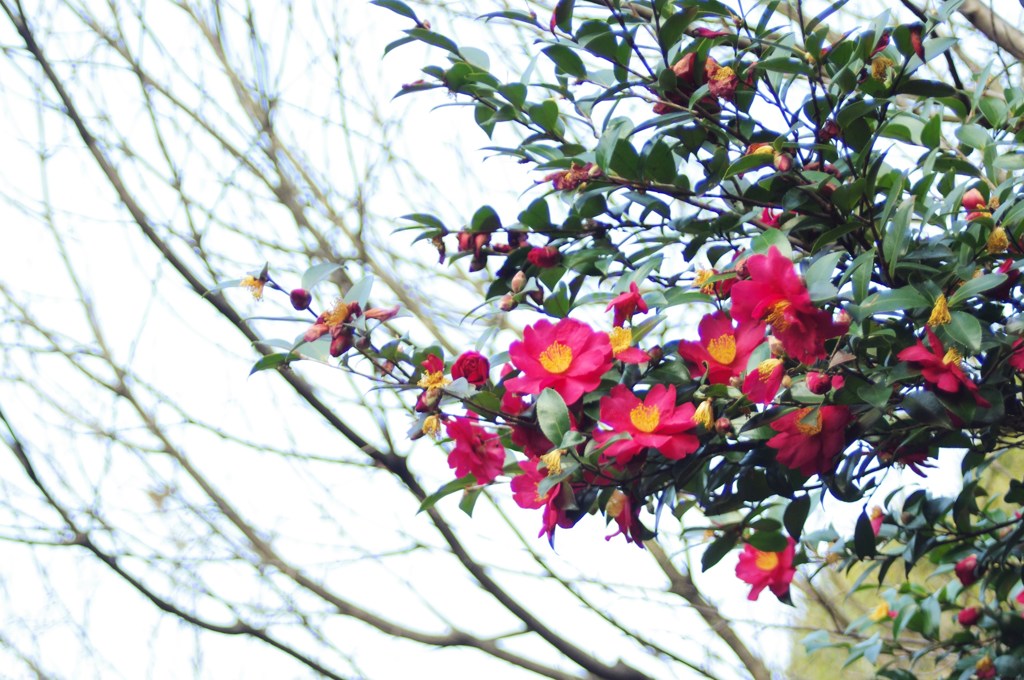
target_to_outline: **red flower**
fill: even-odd
[[[967,627],[974,625],[980,619],[980,614],[977,608],[973,607],[967,607],[960,611],[957,616],[957,620],[960,625]]]
[[[478,352],[472,351],[467,351],[458,357],[451,368],[451,374],[454,379],[464,378],[471,384],[479,386],[484,384],[488,380],[490,367],[488,359]]]
[[[761,217],[760,219],[764,226],[771,228],[780,228],[780,222],[783,211],[779,210],[774,210],[766,206],[762,211]]]
[[[586,392],[594,390],[600,383],[602,375],[612,368],[612,348],[607,334],[595,331],[581,321],[565,318],[554,324],[544,319],[524,329],[524,339],[510,344],[509,353],[512,363],[524,373],[520,376],[506,381],[505,388],[527,394],[537,394],[550,387],[560,394],[567,404],[573,404]]]
[[[521,508],[528,509],[540,508],[546,505],[554,494],[558,492],[558,484],[554,485],[543,495],[539,494],[538,486],[543,479],[547,477],[547,469],[538,470],[538,460],[531,459],[518,463],[523,473],[514,477],[511,481],[511,488],[514,500]]]
[[[806,377],[806,384],[810,392],[819,395],[823,395],[829,392],[832,387],[832,377],[825,373],[814,371],[810,371]]]
[[[601,170],[592,163],[589,162],[582,166],[572,163],[568,170],[560,170],[549,174],[544,177],[544,181],[551,181],[554,189],[558,191],[565,191],[577,189],[590,179],[601,176]]]
[[[977,557],[973,554],[962,559],[955,565],[954,570],[957,577],[964,587],[970,586],[978,580],[979,576],[977,572]]]
[[[746,368],[750,355],[764,340],[764,325],[760,323],[746,323],[734,328],[733,323],[724,312],[717,311],[703,317],[698,326],[699,341],[681,341],[678,350],[694,377],[698,377],[708,373],[708,382],[712,384],[728,384],[732,378],[741,374]]]
[[[695,407],[688,402],[676,407],[676,386],[654,385],[642,401],[625,385],[616,385],[600,403],[600,421],[610,427],[611,431],[595,430],[594,439],[602,445],[619,433],[630,433],[631,438],[614,442],[604,451],[605,458],[614,458],[620,464],[625,464],[646,447],[657,448],[667,459],[678,460],[695,451],[699,445],[697,437],[686,432],[697,427],[693,419]]]
[[[960,365],[963,357],[952,347],[947,352],[931,328],[925,327],[931,349],[926,348],[921,340],[917,340],[916,344],[903,350],[897,355],[898,359],[912,364],[921,371],[922,375],[927,383],[944,392],[955,394],[964,386],[973,396],[978,406],[989,407],[991,403],[980,396],[978,387],[963,371]]]
[[[456,478],[460,478],[473,474],[479,484],[487,484],[494,480],[502,471],[506,454],[498,434],[488,432],[476,424],[477,418],[475,414],[471,414],[467,417],[457,417],[446,423],[446,434],[454,441],[455,446],[448,457],[449,467],[455,470]]]
[[[874,506],[871,511],[870,517],[870,521],[873,533],[877,537],[880,531],[885,518],[885,512],[880,506]]]
[[[783,598],[788,594],[791,582],[796,572],[792,564],[795,553],[795,540],[787,537],[787,546],[782,552],[763,552],[748,543],[744,547],[736,567],[736,577],[752,586],[747,600],[756,600],[767,586],[776,597]]]
[[[769,404],[773,402],[778,392],[785,374],[783,360],[773,357],[762,362],[753,370],[748,373],[742,385],[741,391],[752,403]]]
[[[766,443],[777,450],[777,460],[790,469],[797,469],[805,475],[828,472],[834,468],[834,459],[846,446],[845,428],[850,421],[850,412],[847,406],[823,406],[804,408],[788,413],[769,425],[778,433]]]
[[[712,39],[732,35],[733,32],[722,30],[716,30],[704,27],[699,27],[692,30],[692,36],[705,39]]]
[[[706,75],[710,93],[717,98],[731,101],[734,99],[739,80],[735,72],[731,67],[719,65],[715,60],[709,58],[706,64]]]
[[[544,269],[556,266],[562,259],[561,254],[557,248],[553,246],[547,246],[545,247],[532,247],[527,256],[528,261],[539,268]]]
[[[772,246],[767,255],[753,255],[746,260],[746,267],[750,274],[750,280],[740,281],[732,289],[732,317],[740,323],[747,321],[758,322],[767,321],[789,355],[809,364],[826,356],[824,340],[844,334],[848,328],[845,324],[833,322],[831,314],[812,305],[805,283],[795,270],[792,262]]]
[[[1012,349],[1012,353],[1009,359],[1009,365],[1018,371],[1024,372],[1024,339],[1018,338],[1013,344]]]
[[[618,327],[623,326],[626,320],[631,320],[633,315],[639,310],[640,313],[647,313],[649,309],[639,292],[636,282],[631,282],[628,291],[617,296],[611,300],[606,308],[606,312],[614,309],[614,317],[613,326]]]
[[[609,499],[605,508],[606,516],[615,520],[619,530],[605,537],[609,540],[616,536],[623,535],[628,542],[632,542],[643,549],[643,540],[644,528],[639,519],[639,515],[642,505],[617,488]]]

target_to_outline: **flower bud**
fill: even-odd
[[[967,607],[960,611],[957,616],[957,620],[960,625],[967,627],[974,625],[980,618],[980,613],[976,607]]]
[[[507,294],[502,297],[499,306],[500,310],[506,312],[512,311],[514,309],[519,305],[515,298],[512,294]]]
[[[785,153],[779,153],[774,156],[773,161],[774,167],[780,172],[787,172],[792,168],[793,160],[789,154]]]
[[[827,143],[838,136],[840,134],[841,130],[836,121],[830,119],[825,121],[818,133],[818,139],[819,143]]]
[[[808,388],[813,394],[822,395],[826,394],[831,388],[832,381],[830,376],[822,372],[810,371],[806,377],[806,383]]]
[[[729,418],[722,416],[715,421],[715,431],[722,436],[732,432],[733,428],[732,422]]]
[[[785,350],[782,341],[778,338],[774,336],[769,336],[769,346],[772,357],[785,357]]]
[[[466,252],[472,250],[473,244],[473,234],[468,231],[460,231],[457,235],[457,241],[458,245],[457,252]]]
[[[351,329],[345,328],[347,332],[333,333],[330,345],[329,352],[332,357],[339,357],[352,347],[352,336]]]
[[[789,389],[792,385],[792,378],[788,375],[784,375],[781,380],[781,384],[784,389]]]
[[[525,273],[519,270],[513,277],[510,284],[510,289],[514,294],[522,291],[527,281],[527,277]]]
[[[981,193],[978,189],[972,188],[963,195],[961,203],[962,207],[966,210],[971,211],[987,210],[988,206],[986,201]]]
[[[294,309],[301,311],[308,308],[312,300],[311,294],[303,288],[296,288],[290,292],[290,302]]]
[[[954,570],[957,577],[964,586],[970,586],[978,580],[979,576],[976,572],[977,570],[977,557],[973,554],[962,559],[955,565]]]
[[[557,248],[553,246],[548,246],[544,247],[535,247],[531,249],[527,256],[528,261],[539,268],[544,269],[556,266],[561,260],[561,254]]]
[[[473,235],[473,249],[475,257],[481,257],[482,249],[491,241],[491,234],[488,232],[478,232]]]
[[[656,363],[660,361],[664,356],[664,350],[659,346],[655,346],[649,350],[648,349],[648,354],[652,363]]]

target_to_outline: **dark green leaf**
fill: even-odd
[[[301,360],[301,355],[290,352],[278,353],[269,354],[261,358],[254,364],[249,373],[250,376],[257,372],[278,368],[292,361]]]
[[[734,532],[729,531],[717,538],[707,546],[701,558],[702,571],[706,571],[715,565],[727,554],[731,551],[736,544],[739,536]]]
[[[561,71],[577,78],[585,78],[587,75],[587,71],[582,60],[576,52],[565,45],[557,44],[546,47],[542,51]]]
[[[867,514],[862,511],[856,523],[854,538],[854,548],[857,556],[863,559],[873,557],[876,551],[875,545],[876,539],[873,529],[871,525],[871,521]]]
[[[809,514],[811,500],[810,496],[804,495],[792,500],[787,506],[784,512],[783,520],[786,530],[795,540],[799,541],[804,525]]]

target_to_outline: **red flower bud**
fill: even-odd
[[[723,416],[718,418],[715,423],[715,430],[718,434],[725,435],[733,430],[732,422],[727,418]]]
[[[294,309],[301,311],[308,308],[312,300],[311,294],[306,290],[302,288],[298,288],[290,291],[290,301]]]
[[[789,154],[785,153],[780,153],[775,155],[773,160],[774,166],[779,172],[787,172],[792,168],[793,160]]]
[[[964,586],[970,586],[978,580],[979,576],[976,572],[977,568],[977,557],[973,554],[961,560],[955,565],[954,570],[957,577]]]
[[[479,386],[484,384],[488,380],[490,367],[488,359],[478,352],[472,351],[467,351],[458,357],[452,366],[451,371],[452,377],[456,379],[460,378],[464,378],[471,384]]]
[[[561,255],[557,248],[553,246],[548,246],[544,247],[535,247],[531,249],[527,256],[529,262],[542,269],[550,268],[556,266],[561,260]]]
[[[813,394],[822,395],[827,393],[832,388],[832,380],[830,376],[823,373],[812,371],[807,374],[806,381],[807,387]]]
[[[524,272],[520,271],[513,276],[510,285],[511,293],[517,293],[521,292],[527,282],[527,278]]]
[[[474,255],[478,258],[481,256],[483,247],[489,243],[491,239],[491,234],[488,232],[478,232],[473,235],[473,247]]]
[[[536,289],[528,292],[527,294],[533,302],[537,305],[542,305],[544,301],[544,297],[543,293],[540,289]]]
[[[958,623],[964,627],[968,627],[975,624],[980,619],[980,614],[977,608],[973,607],[968,607],[963,609],[958,613],[957,618]]]
[[[925,60],[925,55],[923,47],[922,38],[923,24],[917,23],[909,26],[910,43],[915,54],[923,61]]]
[[[527,245],[528,234],[526,232],[517,230],[511,230],[507,232],[507,237],[508,243],[511,248],[516,248]]]
[[[507,294],[503,296],[499,304],[501,311],[507,312],[511,311],[517,307],[518,303],[515,299],[512,294]]]
[[[473,234],[468,231],[460,231],[457,235],[457,241],[458,245],[457,252],[466,252],[472,249]]]
[[[839,136],[841,130],[836,121],[830,119],[825,121],[818,133],[817,137],[819,143],[827,143]]]
[[[347,327],[338,327],[340,332],[335,333],[333,328],[331,334],[332,337],[330,345],[329,352],[332,357],[339,357],[352,347],[352,329]]]
[[[978,189],[972,188],[963,195],[961,204],[965,210],[972,211],[987,210],[988,206],[984,197]]]

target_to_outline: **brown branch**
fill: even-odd
[[[717,607],[704,598],[688,573],[684,573],[677,569],[660,545],[652,540],[644,543],[663,572],[669,579],[668,591],[685,599],[705,621],[713,632],[729,647],[747,669],[754,680],[771,680],[771,674],[759,656],[749,649],[739,637],[728,620],[723,617]]]
[[[973,26],[998,46],[1009,53],[1018,60],[1024,60],[1024,33],[1007,22],[979,0],[967,0],[960,6],[959,11],[967,20]]]

